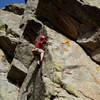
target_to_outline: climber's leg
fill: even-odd
[[[40,57],[37,63],[40,65],[42,62],[44,55],[44,50],[37,48],[35,48],[34,51],[38,52],[40,55]]]

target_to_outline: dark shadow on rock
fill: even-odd
[[[24,5],[21,6],[21,4],[19,8],[16,4],[14,5],[6,5],[4,9],[3,10],[15,13],[15,14],[22,15],[24,14],[24,9],[26,8],[22,6]]]
[[[90,16],[92,20],[94,20],[100,27],[100,9],[98,9],[98,8],[94,6],[84,5],[83,7],[86,12],[88,16]]]
[[[57,96],[51,95],[50,100],[54,100],[56,97]]]
[[[28,19],[27,24],[23,33],[24,38],[32,43],[33,43],[33,41],[37,38],[38,34],[38,32],[42,27],[42,25],[41,24],[36,22],[33,20],[29,20]]]
[[[47,0],[40,0],[36,11],[37,18],[44,23],[46,23],[46,25],[52,28],[51,26],[53,26],[53,29],[57,31],[62,33],[62,34],[75,41],[76,40],[80,33],[86,32],[89,31],[87,30],[96,26],[97,28],[98,24],[100,27],[100,17],[99,19],[100,13],[100,9],[99,9],[96,7],[91,6],[87,5],[83,5],[77,1],[75,0],[65,0],[54,2],[56,1],[51,0],[51,2],[50,2]],[[66,25],[67,24],[66,17],[68,16],[70,17],[69,20],[73,19],[73,20],[78,23],[76,24],[75,25],[77,25],[77,27],[79,27],[77,30],[77,32],[78,36],[77,35],[75,40],[70,34],[72,33],[69,33],[70,31],[63,30],[62,24]],[[65,23],[60,24],[59,21],[60,19],[57,20],[61,15],[63,20],[63,17],[65,17],[65,21],[64,21]],[[68,22],[69,27],[71,27],[72,24],[74,25],[74,24],[73,22],[70,26]],[[83,24],[84,27],[80,27]],[[87,26],[89,28],[83,28]],[[92,23],[94,22],[95,24]],[[66,5],[66,9],[65,7]],[[52,11],[53,9],[53,13]],[[64,16],[63,14],[64,12]],[[59,4],[60,3],[62,4]],[[69,6],[70,5],[72,6]],[[90,24],[92,25],[89,25]]]
[[[38,21],[39,20],[45,25],[59,33],[61,33],[66,36],[64,32],[59,28],[56,27],[48,18],[44,17],[37,17]],[[69,38],[73,40],[74,39],[68,36]]]
[[[3,51],[5,55],[8,62],[11,63],[14,57],[14,54],[15,48],[13,49],[12,50],[11,54],[8,53],[8,50],[6,50],[7,48],[6,49],[4,48],[0,45],[0,47]]]
[[[89,50],[87,49],[81,44],[75,41],[79,46],[80,44],[80,48],[81,46],[82,48],[85,52],[91,59],[91,60],[95,62],[95,63],[100,65],[100,62],[97,61],[93,59],[91,54]]]
[[[74,65],[70,66],[67,66],[67,69],[76,69],[81,67],[83,65]],[[64,69],[65,71],[65,68]]]
[[[30,90],[30,93],[27,98],[27,100],[45,100],[45,96],[44,98],[45,92],[45,87],[44,83],[42,79],[42,70],[41,65],[39,65],[37,64],[36,68],[32,76],[32,79],[31,79],[29,84],[27,88],[28,90],[29,92]],[[32,88],[31,89],[31,87],[32,87]]]
[[[27,0],[25,0],[25,3],[27,3]]]
[[[5,32],[6,32],[3,36],[1,33],[0,40],[0,47],[4,52],[9,63],[11,63],[14,56],[14,52],[17,44],[18,43],[14,41],[13,43],[12,40],[8,37],[7,36],[8,32],[9,28],[8,30],[8,25],[4,24],[6,25],[2,25],[1,27],[5,28]],[[11,35],[12,30],[10,33]]]
[[[24,38],[30,42],[31,43],[35,44],[36,40],[38,39],[40,35],[44,35],[47,36],[47,33],[45,27],[41,26],[43,25],[41,24],[40,23],[35,21],[36,20],[29,20],[28,19],[27,24],[23,33]]]
[[[8,81],[14,84],[19,87],[21,87],[22,84],[27,74],[26,74],[20,70],[13,66],[12,66],[8,73],[7,80],[8,78]],[[13,76],[13,77],[12,78],[12,76]]]

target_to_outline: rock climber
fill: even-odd
[[[37,63],[39,64],[37,65],[41,65],[44,55],[45,46],[46,42],[47,44],[46,37],[45,35],[42,35],[39,40],[39,41],[36,42],[35,49],[32,49],[33,54],[35,52],[39,53],[39,59]]]

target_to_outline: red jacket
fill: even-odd
[[[44,49],[44,46],[42,42],[38,41],[35,46],[37,48]]]

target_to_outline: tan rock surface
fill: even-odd
[[[7,79],[7,74],[10,67],[10,64],[8,63],[2,50],[0,48],[0,100],[17,100],[18,94],[18,88],[14,85],[10,83]]]

